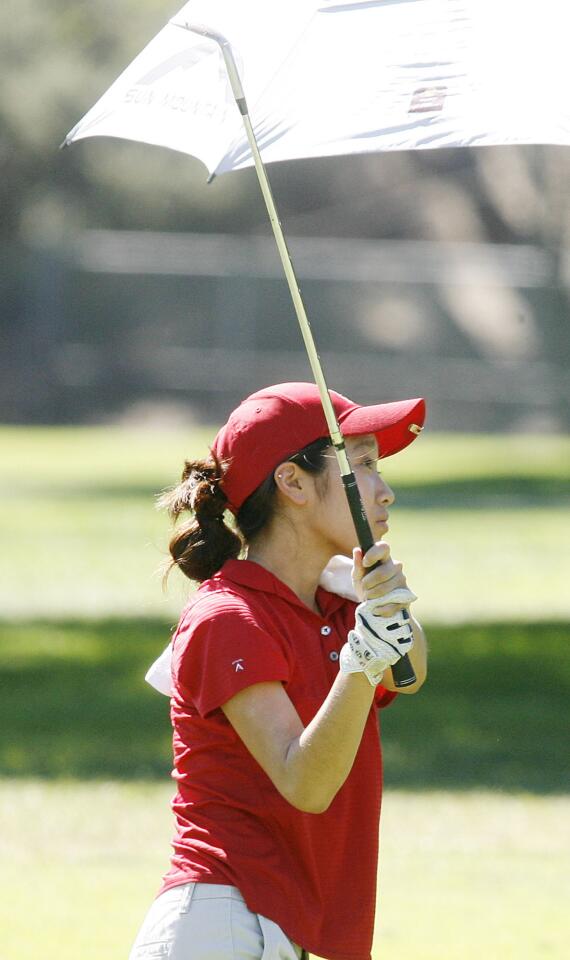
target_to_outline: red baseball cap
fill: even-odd
[[[328,435],[328,428],[317,386],[313,383],[293,382],[269,386],[247,397],[231,414],[227,422],[218,433],[212,445],[212,452],[225,466],[223,488],[232,510],[236,512],[250,495],[278,465],[309,444]],[[421,431],[425,417],[425,400],[413,399],[362,407],[332,390],[330,395],[338,422],[345,437],[375,433],[381,458],[385,458],[398,452],[410,444]]]

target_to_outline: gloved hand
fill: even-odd
[[[409,652],[413,645],[413,634],[409,613],[406,608],[387,618],[377,613],[381,606],[393,603],[411,602],[417,597],[405,588],[400,588],[381,598],[381,603],[378,599],[363,601],[356,609],[355,628],[349,632],[348,641],[341,650],[339,663],[341,673],[364,672],[371,685],[376,686],[381,682],[384,671]]]

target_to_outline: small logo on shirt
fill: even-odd
[[[240,658],[233,661],[232,662],[233,667],[234,665],[235,672],[244,671],[243,660],[244,659]]]

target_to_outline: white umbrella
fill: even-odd
[[[264,162],[385,150],[534,143],[570,144],[570,58],[567,54],[567,21],[565,4],[557,0],[355,0],[351,2],[295,0],[191,0],[158,34],[70,133],[66,142],[92,136],[113,136],[165,146],[199,157],[212,175],[252,165],[251,150],[236,110],[219,46],[180,27],[200,22],[223,35],[231,45],[247,98],[255,133]]]
[[[89,136],[114,136],[169,147],[198,157],[212,175],[255,165],[336,454],[360,544],[366,551],[373,542],[326,384],[265,171],[265,162],[385,150],[528,143],[570,143],[570,108],[566,97],[570,70],[564,48],[565,27],[564,6],[556,0],[454,0],[323,0],[319,3],[295,0],[273,4],[265,0],[191,0],[140,54],[66,138],[65,144]],[[397,686],[408,686],[416,679],[406,656],[392,669]]]

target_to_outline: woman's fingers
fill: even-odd
[[[390,559],[376,568],[365,574],[362,579],[362,585],[367,593],[379,589],[385,594],[398,587],[403,587],[407,586],[405,577],[401,563],[395,562]]]
[[[378,541],[369,549],[363,558],[361,548],[356,548],[353,553],[353,580],[359,594],[366,599],[380,599],[395,589],[408,587],[401,563],[391,560],[389,545],[383,541]],[[382,608],[381,615],[389,617],[403,609],[406,604],[391,603]]]
[[[363,565],[366,569],[372,567],[379,563],[384,563],[388,561],[390,557],[390,548],[388,543],[384,541],[377,541],[366,553],[363,559]]]
[[[404,605],[398,604],[388,604],[377,607],[377,615],[387,618],[391,618],[405,608]]]
[[[407,586],[406,578],[403,572],[401,563],[397,563],[385,568],[380,568],[371,572],[363,577],[361,582],[363,588],[368,595],[372,598],[385,595],[395,589]]]
[[[354,548],[353,553],[353,580],[355,584],[361,582],[374,565],[383,564],[390,558],[390,549],[388,543],[381,541],[377,541],[366,553],[364,557],[361,547]]]

